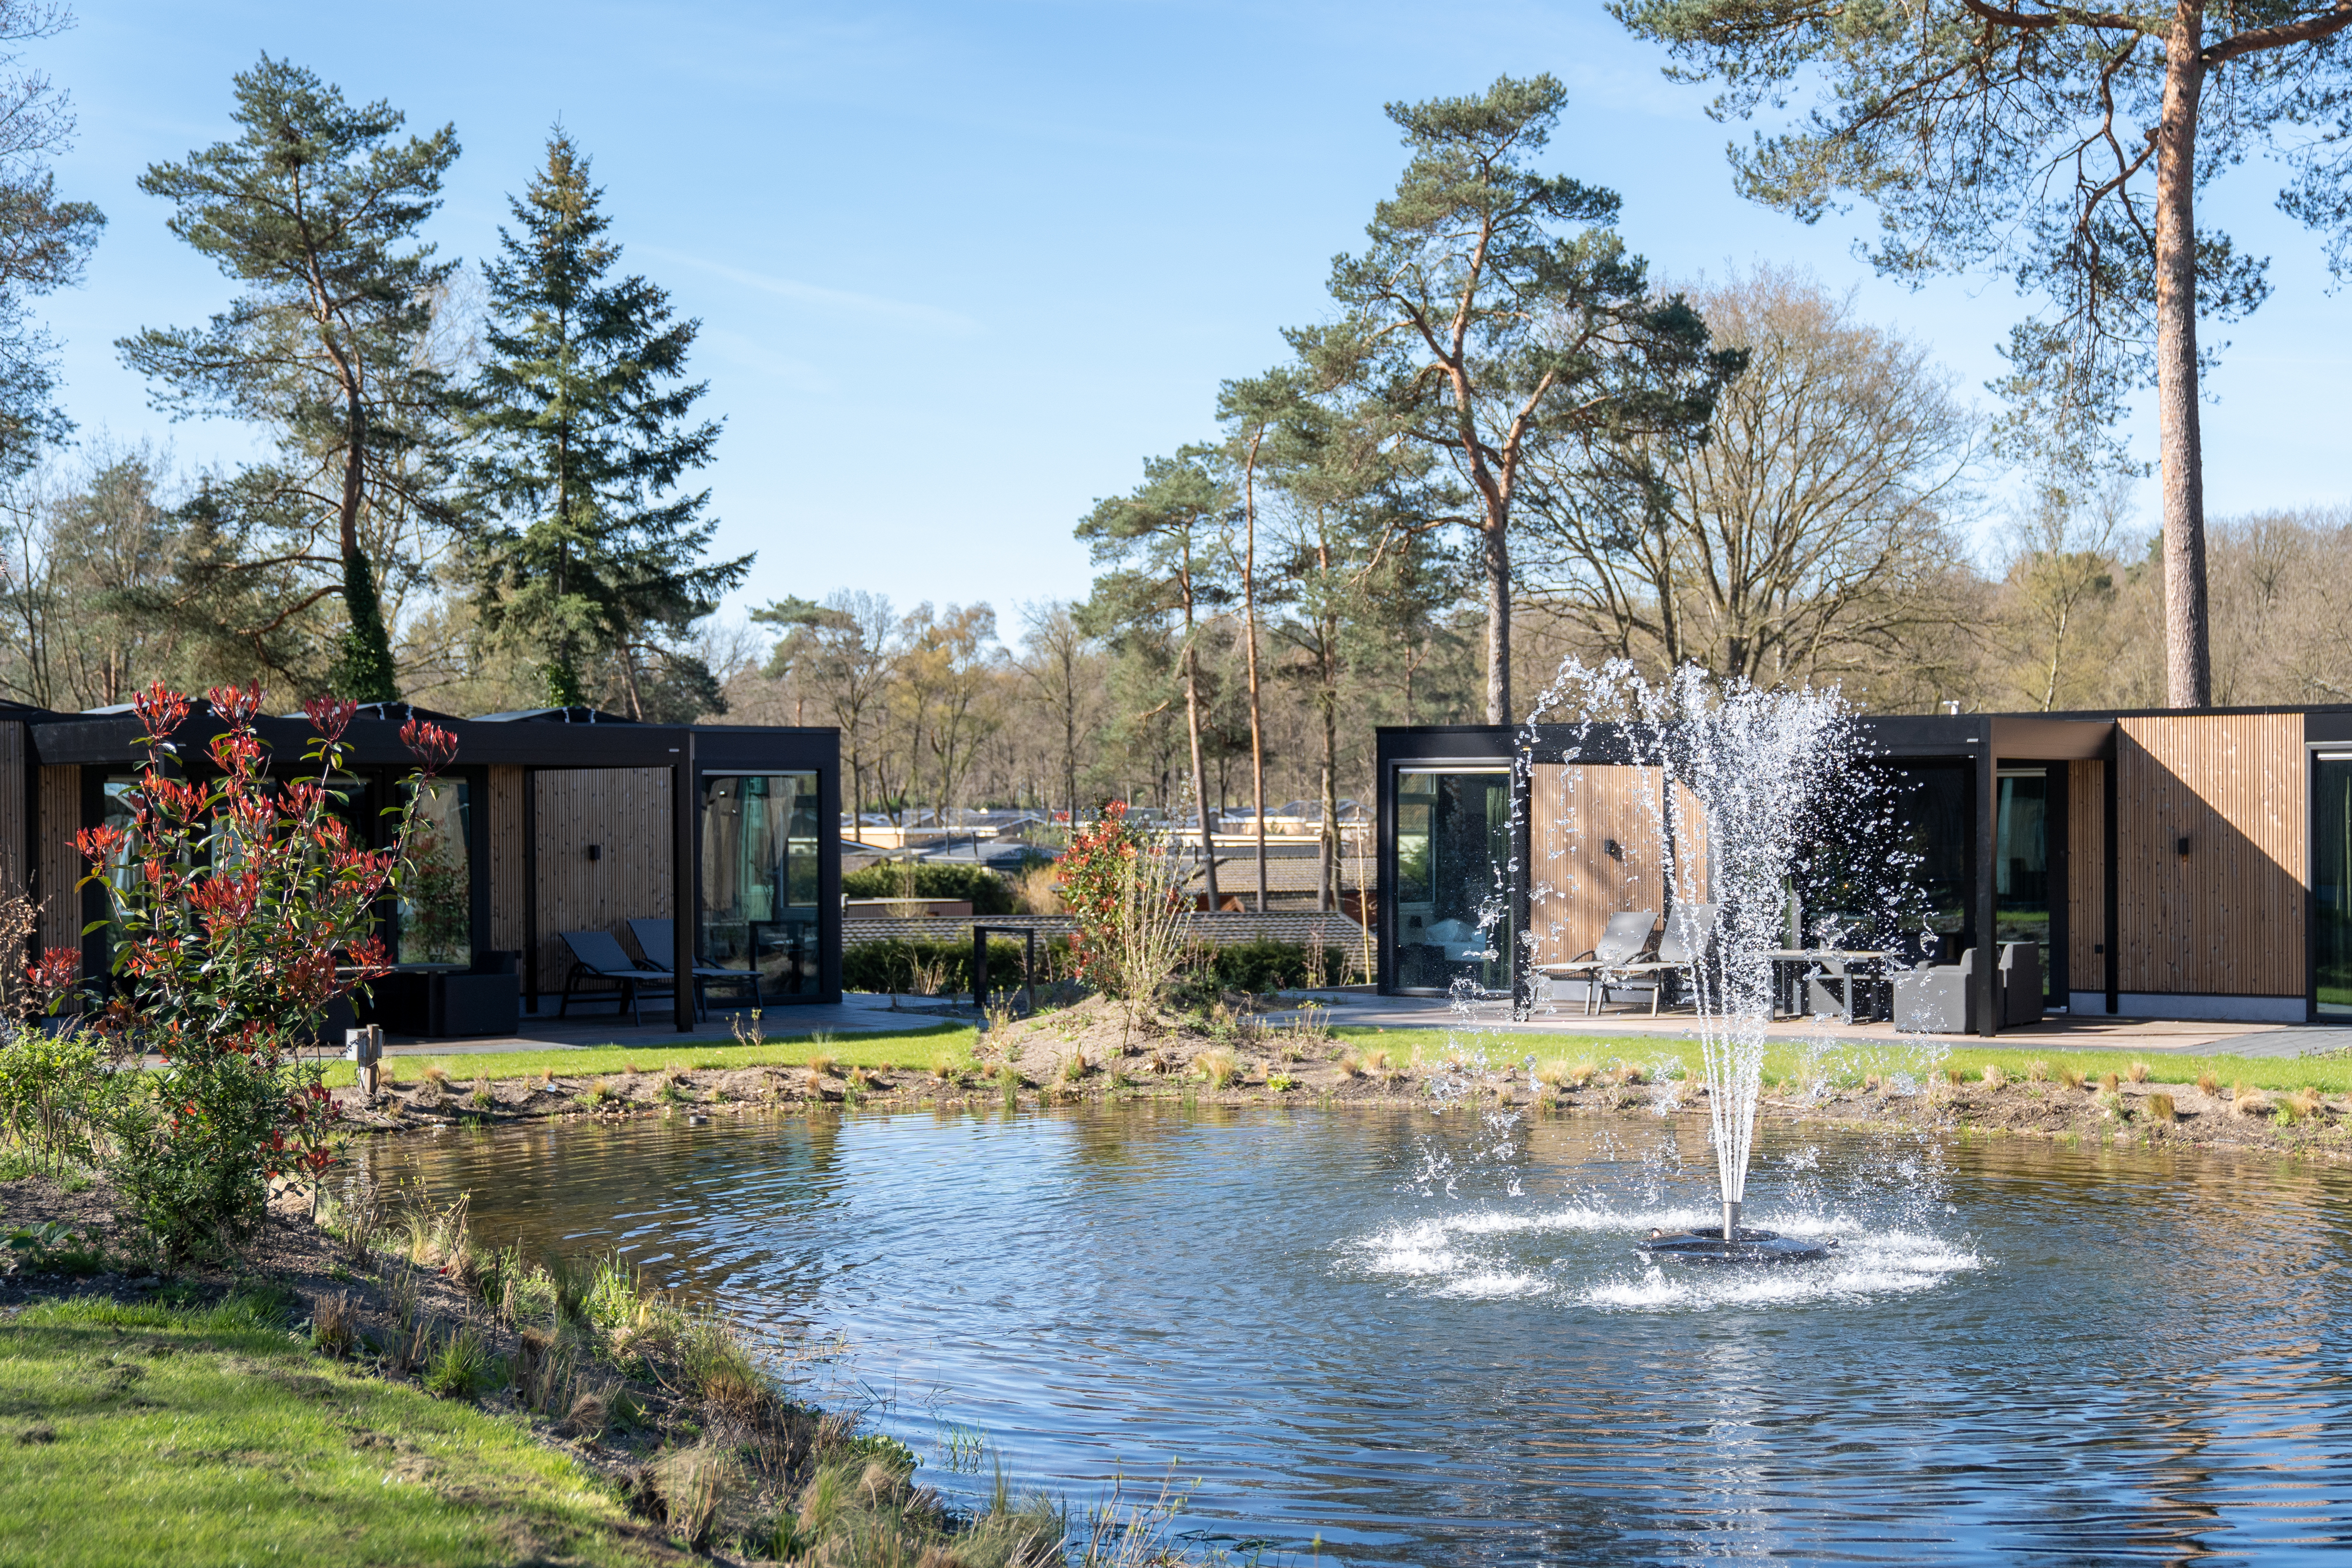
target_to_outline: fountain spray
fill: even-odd
[[[1654,774],[1657,787],[1641,790],[1656,821],[1671,932],[1691,959],[1695,1009],[1722,1206],[1721,1243],[1728,1247],[1763,1237],[1740,1227],[1744,1188],[1752,1150],[1767,1029],[1773,1009],[1773,951],[1781,945],[1783,918],[1796,856],[1827,796],[1843,781],[1852,788],[1851,760],[1860,745],[1851,710],[1835,690],[1761,690],[1742,680],[1719,680],[1689,665],[1663,686],[1653,686],[1622,660],[1592,670],[1571,658],[1539,705],[1529,731],[1551,710],[1574,707],[1592,745],[1579,748]]]

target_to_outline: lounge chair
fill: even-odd
[[[1605,1004],[1603,974],[1639,961],[1648,949],[1657,921],[1656,910],[1623,911],[1611,916],[1594,947],[1567,962],[1538,965],[1536,971],[1555,981],[1582,978],[1587,982],[1586,1013],[1593,1012],[1597,994]]]
[[[675,978],[670,969],[644,966],[630,959],[614,936],[606,931],[562,931],[560,935],[574,960],[566,978],[558,1016],[566,1017],[577,987],[584,979],[614,982],[620,985],[619,1005],[629,1011],[635,1023],[642,1027],[641,1003],[648,986],[657,995],[675,995]]]
[[[1715,945],[1720,905],[1690,905],[1674,907],[1661,931],[1654,952],[1630,963],[1605,966],[1597,977],[1603,1006],[1612,984],[1645,976],[1652,981],[1651,1016],[1656,1016],[1668,981],[1678,974],[1690,975],[1698,954]]]
[[[743,970],[696,963],[691,972],[696,986],[698,1011],[708,1012],[708,987],[714,984],[749,989],[752,1008],[763,1006],[756,963]],[[671,919],[631,919],[625,923],[648,961],[668,968],[666,960],[674,952],[675,926]]]
[[[1977,949],[1971,948],[1961,952],[1955,963],[1925,966],[1895,974],[1892,984],[1893,1023],[1899,1032],[1973,1034],[1978,1020],[1974,980]]]

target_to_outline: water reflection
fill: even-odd
[[[1748,1196],[1760,1223],[1841,1241],[1830,1264],[1758,1274],[1644,1268],[1630,1243],[1650,1226],[1703,1219],[1713,1199],[1704,1140],[1672,1124],[1141,1107],[1040,1113],[641,1122],[411,1140],[369,1152],[380,1171],[471,1193],[478,1237],[538,1251],[621,1248],[666,1285],[791,1333],[845,1334],[890,1427],[927,1454],[941,1424],[983,1431],[1011,1472],[1086,1501],[1115,1473],[1200,1477],[1192,1521],[1213,1541],[1263,1541],[1349,1563],[1627,1562],[1775,1555],[1861,1561],[2293,1559],[2342,1549],[2352,1483],[2347,1384],[2346,1173],[2298,1164],[1850,1131],[1763,1139]]]

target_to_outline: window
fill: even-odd
[[[1445,771],[1401,770],[1397,776],[1397,824],[1392,916],[1396,958],[1391,983],[1401,989],[1444,990],[1465,979],[1488,993],[1510,989],[1515,933],[1508,876],[1512,848],[1511,778],[1506,770]]]
[[[1998,774],[1995,859],[1996,942],[2032,942],[2038,943],[2045,994],[2051,965],[2052,915],[2049,888],[2047,838],[2049,798],[2046,769],[2000,769]]]
[[[804,994],[819,989],[819,777],[813,772],[777,774],[706,776],[703,784],[700,962],[734,969],[758,968],[763,994]]]
[[[2323,753],[2315,759],[2312,852],[2312,899],[2315,1002],[2322,1018],[2352,1018],[2352,753]]]
[[[470,922],[472,900],[469,785],[464,779],[442,778],[428,784],[418,805],[411,870],[400,891],[396,910],[397,947],[395,962],[401,965],[469,965],[472,960]]]

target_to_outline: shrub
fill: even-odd
[[[131,824],[83,829],[77,846],[110,909],[115,989],[95,1024],[123,1053],[156,1052],[163,1065],[142,1075],[112,1120],[115,1184],[169,1252],[242,1240],[259,1226],[271,1178],[311,1183],[334,1162],[328,1137],[334,1111],[314,1047],[327,1009],[388,971],[387,951],[377,929],[381,901],[404,886],[430,779],[455,754],[452,736],[412,719],[401,735],[420,763],[394,817],[391,847],[375,849],[342,816],[346,729],[357,704],[320,698],[304,706],[315,733],[299,762],[270,757],[255,726],[261,689],[214,688],[207,699],[217,731],[199,754],[185,751],[175,738],[193,715],[189,700],[156,683],[133,701],[149,762],[130,796]]]
[[[1016,912],[1013,886],[1003,877],[982,867],[923,862],[872,865],[842,874],[841,884],[844,896],[852,900],[912,898],[970,900],[974,916],[1002,916]]]
[[[972,942],[968,936],[961,939],[892,939],[860,943],[844,950],[843,983],[845,989],[874,992],[908,992],[916,989],[919,976],[940,985],[944,994],[971,991]],[[989,962],[992,988],[1017,984],[1024,956],[1024,944],[1012,940],[990,939]],[[1040,984],[1054,949],[1068,950],[1067,939],[1058,937],[1039,942]]]
[[[1207,966],[1216,984],[1221,988],[1259,993],[1307,986],[1315,969],[1307,944],[1261,938],[1214,949]],[[1344,973],[1349,961],[1346,950],[1337,947],[1324,948],[1322,972],[1326,974]]]
[[[10,1143],[26,1152],[37,1167],[57,1175],[72,1167],[97,1164],[100,1137],[130,1079],[109,1071],[96,1038],[84,1030],[51,1035],[32,1023],[8,1023],[5,1045],[0,1045],[0,1128]]]

